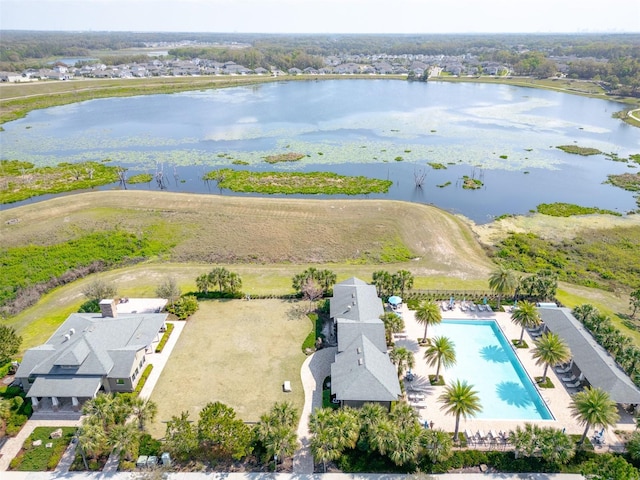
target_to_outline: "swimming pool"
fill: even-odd
[[[478,393],[483,410],[474,418],[488,420],[554,420],[553,416],[533,384],[513,350],[510,344],[495,321],[491,320],[446,320],[431,328],[431,336],[447,336],[455,343],[456,365],[444,371],[446,383],[456,379],[468,381]]]

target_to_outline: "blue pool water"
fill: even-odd
[[[483,410],[474,418],[488,420],[553,420],[553,416],[533,384],[500,328],[495,321],[463,320],[444,320],[430,331],[430,336],[446,336],[455,343],[456,365],[447,369],[444,373],[447,384],[456,379],[468,381],[478,393]]]

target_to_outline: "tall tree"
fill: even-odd
[[[134,397],[131,401],[132,412],[138,423],[138,428],[140,431],[144,431],[146,423],[152,422],[157,414],[157,404],[151,400],[138,397]]]
[[[414,278],[411,272],[404,270],[400,270],[394,275],[401,297],[404,297],[406,291],[412,289],[414,282]]]
[[[23,338],[17,334],[14,328],[4,325],[0,325],[0,366],[4,365],[13,359],[18,352]]]
[[[380,317],[384,324],[386,341],[387,345],[391,345],[393,338],[393,333],[398,333],[404,331],[405,325],[403,318],[397,314],[393,312],[384,312]]]
[[[139,435],[134,424],[131,423],[115,424],[107,435],[107,443],[114,453],[120,456],[124,455],[125,459],[130,461],[138,456],[139,442]]]
[[[454,415],[456,420],[453,438],[456,442],[458,438],[460,417],[466,418],[474,416],[482,411],[482,407],[477,392],[465,381],[456,380],[444,388],[444,392],[439,396],[439,401],[444,405],[440,408],[448,414]]]
[[[156,288],[156,294],[158,297],[167,299],[170,304],[172,304],[179,298],[181,294],[181,290],[179,286],[175,277],[169,276],[164,279]]]
[[[451,436],[443,430],[439,429],[423,429],[421,435],[421,444],[427,458],[434,463],[443,462],[450,458],[453,453],[453,442]]]
[[[436,383],[440,381],[439,375],[441,366],[448,368],[456,364],[455,344],[448,337],[438,336],[428,340],[427,347],[424,354],[424,358],[427,362],[429,366],[437,365],[437,368],[435,381]]]
[[[503,265],[499,265],[497,269],[492,272],[489,278],[489,288],[497,294],[498,298],[497,308],[500,309],[502,296],[504,295],[511,294],[516,290],[518,283],[518,279],[513,270],[507,268]]]
[[[640,310],[640,289],[637,289],[630,294],[630,308],[632,309],[631,318],[634,318],[636,313],[639,308]]]
[[[528,301],[521,301],[519,304],[517,309],[512,312],[511,317],[512,322],[521,328],[521,333],[519,343],[522,343],[525,329],[528,328],[534,328],[542,323],[539,313],[535,305]]]
[[[427,329],[429,325],[434,325],[439,324],[442,320],[441,310],[435,302],[428,300],[423,300],[418,306],[415,312],[415,318],[418,323],[425,326],[423,342],[427,342]]]
[[[398,377],[402,377],[403,373],[406,369],[411,369],[415,367],[415,360],[413,352],[405,347],[399,346],[401,347],[393,347],[389,354],[390,359],[397,367]]]
[[[209,403],[200,411],[197,429],[197,437],[201,447],[209,458],[216,459],[230,459],[239,460],[251,452],[251,431],[245,423],[236,417],[236,412],[230,407],[220,402]]]
[[[256,434],[258,439],[265,449],[268,461],[273,458],[276,464],[277,471],[277,458],[281,461],[285,458],[293,455],[297,445],[296,421],[298,416],[297,411],[290,402],[275,403],[269,413],[262,415],[260,421],[256,427]]]
[[[392,295],[393,284],[393,280],[391,274],[386,271],[381,270],[373,272],[372,277],[372,283],[376,288],[377,296],[383,298]]]
[[[584,441],[591,426],[607,428],[616,424],[619,419],[616,403],[612,400],[607,392],[599,388],[588,387],[584,390],[573,395],[570,408],[572,412],[572,416],[576,418],[580,424],[585,425],[585,429],[579,442],[580,446]]]
[[[536,365],[544,365],[544,371],[541,383],[546,383],[548,367],[557,365],[569,361],[571,357],[571,352],[569,348],[562,338],[551,332],[547,332],[535,341],[535,347],[533,351],[533,357],[536,361]]]
[[[187,461],[193,458],[198,448],[197,430],[190,420],[188,412],[181,412],[180,416],[173,416],[167,423],[165,438],[165,444],[172,455],[176,458],[182,461]]]
[[[599,311],[593,305],[587,304],[582,304],[575,307],[572,311],[573,316],[578,320],[583,323],[588,319],[592,318],[594,316],[599,314]]]
[[[327,409],[317,409],[311,414],[309,422],[309,430],[312,434],[310,445],[314,458],[323,462],[324,471],[326,471],[326,462],[329,461],[337,460],[345,449],[355,447],[359,433],[359,429],[356,412],[348,406],[339,410]]]
[[[96,458],[106,449],[107,441],[105,431],[100,422],[94,421],[83,421],[78,431],[78,444],[85,468],[89,471],[89,467],[87,461],[87,455],[91,458]]]

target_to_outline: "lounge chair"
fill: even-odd
[[[565,386],[569,388],[578,388],[581,384],[582,382],[579,380],[577,380],[573,383],[565,383]]]
[[[475,311],[476,309],[476,307],[474,303],[469,303],[468,305],[468,309],[471,311]]]
[[[560,379],[564,382],[570,382],[568,383],[574,382],[579,379],[574,375],[570,376],[572,377],[563,377]]]
[[[492,312],[493,311],[491,306],[488,303],[486,306],[485,304],[485,309],[490,312]]]
[[[476,441],[472,432],[468,430],[465,430],[464,432],[464,436],[467,443],[467,445],[474,445]]]
[[[568,373],[572,370],[572,366],[571,364],[568,366],[564,367],[556,368],[556,372],[559,374],[564,374]]]

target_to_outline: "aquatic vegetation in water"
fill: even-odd
[[[153,175],[148,173],[145,173],[141,174],[133,175],[126,180],[128,184],[132,184],[149,183],[153,180]]]
[[[462,186],[463,189],[469,189],[474,190],[479,189],[484,185],[482,181],[465,175],[465,176],[462,177],[463,181]]]
[[[559,202],[548,204],[544,203],[537,206],[537,212],[546,215],[560,217],[567,217],[575,215],[600,214],[608,214],[617,216],[621,216],[621,214],[614,211],[592,207],[585,207],[573,204]]]
[[[436,170],[443,169],[447,169],[447,168],[444,164],[436,162],[427,162],[427,164]]]
[[[35,167],[32,163],[10,160],[2,160],[0,167],[0,181],[4,187],[0,191],[0,204],[11,203],[20,201],[39,195],[60,193],[104,185],[118,181],[118,167],[105,165],[99,162],[61,163],[54,167]]]
[[[443,188],[448,186],[451,185],[451,181],[446,181],[448,182],[444,182],[446,183],[435,185],[439,188]]]
[[[243,170],[220,169],[209,172],[203,176],[203,181],[212,180],[217,181],[220,188],[226,188],[236,192],[245,192],[269,194],[321,194],[330,195],[335,194],[358,195],[372,193],[386,193],[393,182],[386,180],[375,179],[362,176],[344,176],[329,172],[313,172],[309,173],[289,172],[254,172]]]
[[[601,154],[602,152],[596,148],[582,147],[575,145],[560,145],[562,146],[557,146],[557,148],[567,153],[574,154],[582,155],[583,156],[587,156]]]
[[[288,152],[290,153],[279,154],[266,156],[265,159],[266,162],[271,164],[283,162],[294,162],[298,161],[307,156],[306,154],[297,153],[293,152]]]

